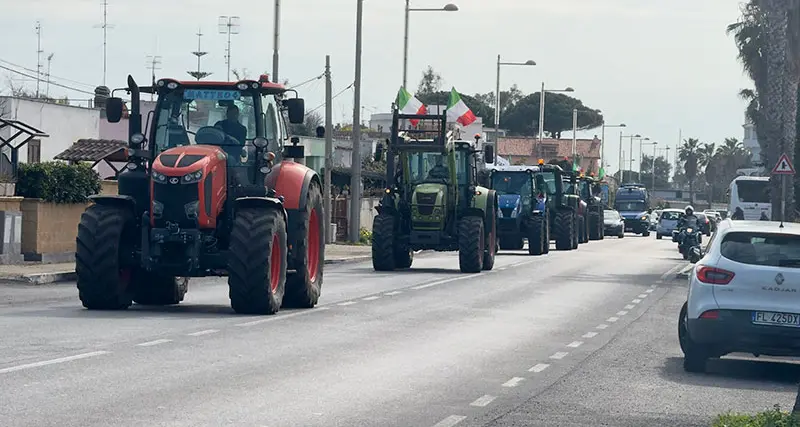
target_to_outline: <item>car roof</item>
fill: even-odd
[[[786,234],[800,235],[800,224],[796,223],[784,222],[782,229],[779,221],[754,221],[740,220],[734,221],[729,218],[720,223],[720,227],[724,229],[726,233],[731,232],[748,232],[761,233],[766,232]]]

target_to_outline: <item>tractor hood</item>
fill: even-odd
[[[414,188],[411,201],[412,217],[412,225],[414,229],[439,229],[443,226],[446,215],[445,208],[446,205],[447,189],[446,185],[435,183],[424,183],[418,185]]]
[[[502,195],[498,196],[498,203],[500,210],[500,218],[513,218],[517,216],[521,207],[521,195],[507,194],[509,195]]]

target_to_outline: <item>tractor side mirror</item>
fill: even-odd
[[[115,97],[111,97],[106,99],[105,104],[106,116],[109,123],[117,123],[121,120],[123,113],[123,99]]]
[[[487,163],[493,163],[494,161],[494,145],[490,144],[486,144],[484,147],[484,162]]]
[[[384,153],[384,147],[383,143],[377,143],[374,155],[374,159],[377,163],[378,162],[382,161]]]
[[[305,116],[304,105],[304,99],[300,98],[291,98],[283,101],[284,106],[288,109],[288,117],[291,124],[300,124],[304,123]]]

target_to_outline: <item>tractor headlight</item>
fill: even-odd
[[[152,213],[153,217],[158,218],[162,216],[164,209],[164,207],[162,203],[158,201],[153,201],[152,204]]]
[[[269,141],[265,138],[261,137],[258,137],[253,140],[253,144],[258,148],[263,148],[267,146]]]
[[[202,179],[203,175],[202,169],[194,172],[184,175],[181,180],[183,184],[190,184],[198,182]]]
[[[198,215],[199,207],[199,201],[193,201],[184,205],[185,214],[188,219],[196,219]]]
[[[153,171],[152,174],[151,173],[153,179],[158,182],[163,183],[167,181],[167,177],[163,174],[160,173],[156,171]]]
[[[504,217],[503,213],[501,209],[498,209],[498,218],[504,218]]]
[[[136,133],[130,137],[130,142],[135,145],[139,146],[143,143],[145,139],[144,135],[140,133]]]

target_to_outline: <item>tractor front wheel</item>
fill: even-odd
[[[372,241],[371,245],[372,251],[372,260],[374,271],[393,271],[396,267],[396,258],[394,252],[394,224],[395,220],[392,215],[384,214],[380,214],[373,218]]]
[[[544,217],[536,215],[530,219],[528,225],[528,250],[530,255],[542,255],[545,251],[546,246],[549,246],[549,242],[547,239],[546,224]]]
[[[602,240],[602,224],[600,216],[597,212],[591,212],[588,217],[589,219],[589,240]]]
[[[308,190],[306,209],[302,211],[298,227],[291,232],[296,233],[293,265],[295,272],[287,276],[286,291],[283,302],[283,306],[298,308],[313,308],[317,303],[320,296],[323,279],[325,236],[324,214],[322,194],[318,185],[312,184]]]
[[[230,246],[228,262],[229,284],[229,295],[233,310],[241,314],[273,314],[279,311],[284,298],[287,266],[287,240],[285,219],[282,212],[270,207],[240,208],[235,217],[230,238]]]
[[[461,219],[458,225],[459,264],[461,272],[468,273],[477,273],[481,271],[483,266],[483,258],[485,246],[484,226],[484,222],[482,218],[475,216],[468,216]]]
[[[485,241],[485,247],[482,265],[482,269],[489,271],[493,269],[497,250],[499,244],[497,232],[496,204],[494,200],[490,199],[487,203],[486,210],[486,216],[484,225]]]
[[[555,218],[554,231],[557,250],[572,250],[573,248],[574,222],[573,213],[569,211],[561,211],[555,214]]]

